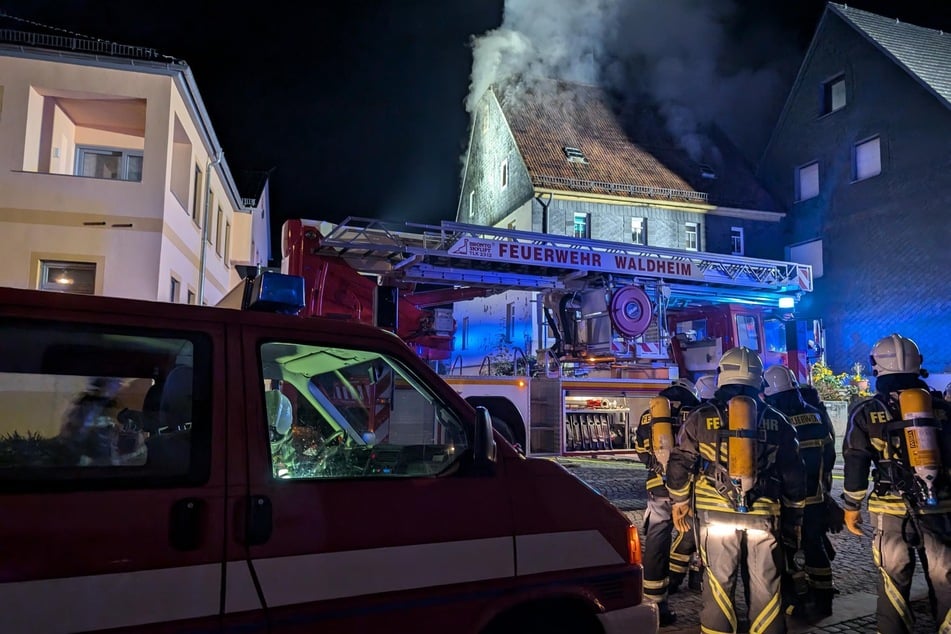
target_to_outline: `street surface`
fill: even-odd
[[[875,632],[875,606],[877,594],[877,572],[872,563],[870,542],[871,532],[867,512],[863,512],[865,538],[845,532],[829,535],[837,554],[832,566],[835,585],[839,592],[833,605],[833,615],[815,623],[805,623],[791,619],[786,620],[790,634],[821,633]],[[605,456],[592,458],[560,457],[555,459],[577,476],[604,495],[631,519],[641,529],[644,510],[646,506],[645,484],[647,472],[634,456]],[[660,629],[661,634],[694,634],[700,632],[699,619],[701,596],[699,592],[687,590],[685,583],[681,591],[671,596],[669,600],[671,608],[678,616],[676,624]],[[933,633],[937,629],[927,605],[927,587],[919,565],[912,588],[911,601],[916,618],[915,634]],[[833,479],[833,494],[837,499],[841,492],[842,482],[840,473]],[[742,598],[742,585],[738,582],[737,594]]]

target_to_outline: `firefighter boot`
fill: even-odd
[[[671,611],[668,602],[665,600],[658,603],[659,621],[659,625],[662,627],[666,627],[674,624],[677,620],[677,616],[675,612]]]

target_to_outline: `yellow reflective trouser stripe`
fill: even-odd
[[[867,489],[864,489],[860,491],[854,491],[844,490],[844,495],[855,502],[860,504],[864,500],[867,493]]]
[[[767,630],[772,623],[780,613],[780,596],[778,592],[773,596],[760,613],[753,621],[750,626],[749,634],[756,634]]]
[[[736,512],[731,502],[722,496],[711,486],[705,477],[698,480],[696,491],[696,509]],[[771,516],[778,515],[780,511],[780,504],[770,498],[759,498],[753,503],[746,515],[767,515]]]
[[[643,586],[645,590],[662,590],[667,587],[669,582],[667,577],[661,580],[651,580],[643,579]]]
[[[690,490],[690,484],[688,481],[688,484],[681,488],[675,489],[668,487],[669,493],[674,496],[683,497],[689,496]]]
[[[912,631],[913,625],[912,620],[907,608],[905,601],[900,592],[883,567],[881,563],[881,553],[877,544],[873,539],[873,560],[883,579],[883,583],[886,596],[898,615],[902,618],[907,631]]]
[[[685,554],[681,553],[672,551],[669,556],[671,560],[675,561],[684,562],[689,562],[690,555]]]
[[[938,630],[938,634],[951,634],[951,609],[946,614],[944,619],[941,623]]]
[[[733,632],[726,632],[714,629],[701,625],[700,630],[702,634],[733,634]]]
[[[714,576],[709,573],[709,565],[705,579],[710,585],[712,595],[715,601],[731,625],[731,631],[735,632],[737,628],[737,619],[732,602],[727,594]]]
[[[832,574],[831,568],[820,568],[805,566],[804,569],[807,574],[814,575],[818,575],[831,576]]]
[[[824,438],[822,439],[799,441],[799,448],[802,449],[819,447],[823,447],[832,440],[828,438]]]

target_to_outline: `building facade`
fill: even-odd
[[[105,42],[4,29],[0,31],[0,249],[0,285],[176,302],[213,304],[240,281],[234,263],[267,265],[269,212],[266,183],[242,200],[188,65],[150,50]]]
[[[951,35],[830,2],[821,20],[757,171],[761,179],[788,211],[786,240],[788,259],[813,265],[815,291],[800,304],[802,314],[822,319],[826,329],[826,359],[838,373],[862,362],[868,370],[869,351],[876,340],[895,331],[916,340],[924,356],[925,366],[933,373],[951,373],[951,291],[948,211],[951,207],[951,190],[948,186],[948,140],[951,136]]]
[[[457,214],[458,222],[558,236],[624,243],[628,245],[781,260],[783,212],[724,138],[710,129],[698,154],[690,155],[665,130],[663,121],[649,103],[635,108],[617,102],[615,96],[600,87],[537,79],[527,91],[499,85],[485,91],[474,113]],[[464,365],[479,365],[484,357],[504,358],[513,347],[531,354],[550,346],[544,309],[534,292],[511,291],[456,307],[465,312],[454,343]],[[660,340],[656,327],[644,337]]]

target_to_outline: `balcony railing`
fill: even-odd
[[[72,51],[90,54],[104,55],[145,60],[165,60],[170,59],[153,48],[120,44],[111,41],[75,36],[39,33],[10,29],[0,29],[0,43],[19,45],[65,51]]]

